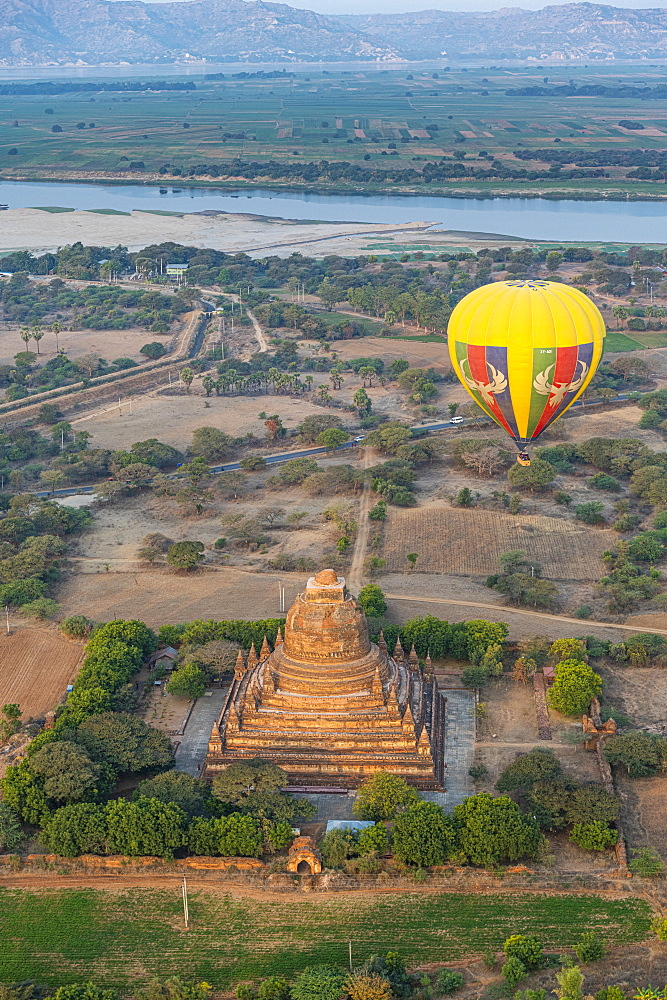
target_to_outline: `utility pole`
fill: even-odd
[[[6,630],[8,636],[10,633],[9,612],[9,607],[5,605],[6,617]]]
[[[182,893],[184,913],[184,921],[186,930],[189,926],[189,912],[187,890],[186,880],[184,876],[182,886]]]
[[[352,955],[352,943],[350,939],[349,944],[349,968],[351,974],[353,970]]]

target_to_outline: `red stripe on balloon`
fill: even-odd
[[[556,386],[569,384],[573,380],[577,367],[579,347],[575,345],[557,349],[555,368],[551,380],[552,385]],[[537,437],[546,426],[566,403],[568,397],[564,397],[556,407],[550,405],[553,396],[552,392],[545,404],[543,413],[532,434],[532,438]]]
[[[484,385],[490,384],[489,374],[486,359],[486,347],[482,345],[469,345],[467,347],[467,354],[471,375],[474,380]],[[512,438],[516,436],[503,414],[494,396],[492,394],[489,402],[482,397],[485,404],[498,422]]]

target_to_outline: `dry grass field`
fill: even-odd
[[[64,639],[55,630],[20,627],[14,629],[10,635],[0,634],[0,704],[15,703],[20,705],[25,720],[29,717],[40,718],[59,702],[76,675],[83,655],[82,644]]]
[[[278,582],[284,583],[287,608],[303,587],[307,574],[249,573],[228,568],[217,570],[213,568],[190,574],[180,574],[165,570],[149,570],[138,572],[104,572],[96,574],[77,574],[59,586],[58,599],[64,614],[81,613],[97,621],[107,621],[117,618],[139,618],[154,629],[166,623],[180,623],[200,619],[258,619],[279,615]]]
[[[86,430],[92,435],[91,447],[117,449],[128,448],[135,442],[154,437],[165,443],[182,450],[190,444],[194,430],[203,426],[213,426],[233,436],[241,436],[251,432],[262,439],[265,432],[263,422],[258,415],[263,409],[270,413],[278,412],[287,428],[294,428],[308,415],[330,412],[305,400],[286,396],[226,397],[212,395],[207,401],[196,381],[191,395],[148,395],[132,398],[132,414],[126,399],[120,410],[116,408],[103,412],[95,412],[72,421],[77,430]],[[299,448],[299,441],[294,441],[294,448]]]
[[[361,340],[336,341],[335,351],[343,359],[359,357],[382,357],[387,367],[394,359],[405,359],[414,367],[433,367],[438,371],[451,370],[447,346],[439,343],[425,343],[417,341],[397,340],[373,337],[365,337]],[[408,335],[412,331],[405,331]]]
[[[58,337],[58,347],[74,360],[85,355],[94,354],[108,361],[121,357],[126,357],[141,363],[148,360],[138,352],[143,345],[156,339],[168,348],[173,338],[169,336],[158,337],[145,329],[133,328],[121,330],[63,330]],[[18,325],[1,323],[0,328],[0,364],[4,365],[12,363],[15,354],[26,349],[20,337]],[[56,356],[56,337],[48,331],[40,343],[40,355],[45,362]],[[35,343],[31,340],[28,349],[35,352]]]
[[[392,509],[388,520],[383,552],[387,572],[401,572],[407,570],[406,554],[418,553],[417,569],[423,572],[468,575],[488,575],[498,571],[500,554],[510,550],[519,549],[543,565],[543,576],[552,579],[585,581],[599,578],[603,572],[602,553],[613,545],[616,537],[610,531],[590,529],[565,520],[537,515],[515,516],[498,512],[432,506],[405,510]]]

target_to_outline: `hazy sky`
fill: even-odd
[[[416,11],[431,9],[467,11],[478,10],[494,10],[504,7],[521,7],[525,9],[538,9],[556,2],[573,2],[573,0],[276,0],[300,8],[309,9],[322,14],[343,14],[384,13]],[[656,7],[664,8],[667,4],[667,0],[612,0],[597,0],[610,6],[639,8]]]

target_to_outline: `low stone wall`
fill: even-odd
[[[109,877],[154,880],[195,876],[198,884],[207,883],[274,893],[375,891],[485,893],[494,894],[510,892],[580,893],[626,895],[641,895],[658,908],[667,901],[667,887],[661,879],[639,879],[622,870],[583,872],[555,872],[533,869],[521,865],[496,872],[450,866],[429,872],[424,880],[416,881],[410,873],[397,871],[382,872],[376,875],[352,875],[339,871],[325,871],[319,874],[303,875],[274,868],[287,862],[283,858],[270,866],[252,858],[191,857],[170,862],[156,857],[95,856],[89,855],[71,859],[53,855],[32,855],[24,856],[0,855],[0,882],[11,883],[11,875],[21,875],[21,886],[28,888],[31,875],[42,885],[46,872],[56,889],[61,878],[64,888],[77,878],[104,879],[107,885]]]

